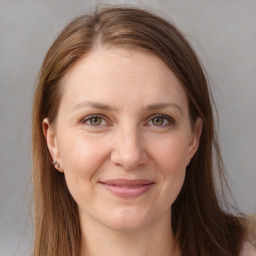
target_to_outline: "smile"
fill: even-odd
[[[132,198],[140,196],[148,191],[152,188],[155,183],[151,181],[142,179],[133,180],[121,179],[115,179],[113,180],[109,180],[101,182],[99,183],[101,184],[109,191],[113,194],[123,198]]]

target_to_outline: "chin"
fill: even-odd
[[[142,213],[142,212],[135,209],[125,209],[123,210],[114,210],[107,219],[105,219],[104,224],[108,227],[115,230],[122,231],[131,231],[140,229],[146,227],[149,222],[149,216],[146,215]]]

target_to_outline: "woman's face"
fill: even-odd
[[[68,188],[74,199],[77,203],[81,220],[95,222],[113,229],[122,230],[131,230],[145,227],[164,218],[170,218],[170,212],[171,206],[179,193],[183,184],[188,161],[192,158],[197,149],[202,125],[199,118],[195,124],[195,129],[191,128],[186,95],[178,79],[158,57],[142,51],[119,48],[99,48],[80,60],[66,76],[63,81],[62,97],[56,122],[53,128],[45,118],[43,125],[49,149],[53,158],[60,164],[59,171],[64,173]]]

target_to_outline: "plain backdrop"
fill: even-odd
[[[122,4],[128,4],[145,8],[154,11],[165,18],[175,23],[184,33],[195,49],[202,61],[208,73],[209,79],[219,112],[220,120],[219,132],[221,147],[228,174],[231,187],[241,211],[248,213],[256,213],[256,132],[256,46],[256,0],[250,0],[153,0],[137,1],[49,0],[0,0],[0,256],[29,255],[30,249],[32,245],[31,232],[32,219],[30,211],[31,187],[30,181],[31,171],[31,157],[30,134],[32,100],[37,74],[45,54],[55,37],[71,18],[93,8],[97,4],[101,3]]]

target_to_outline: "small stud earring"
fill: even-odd
[[[190,163],[190,159],[187,163],[188,166]]]
[[[60,164],[56,161],[53,161],[52,164],[53,165],[56,167],[54,168],[58,167],[56,168],[60,168]]]

